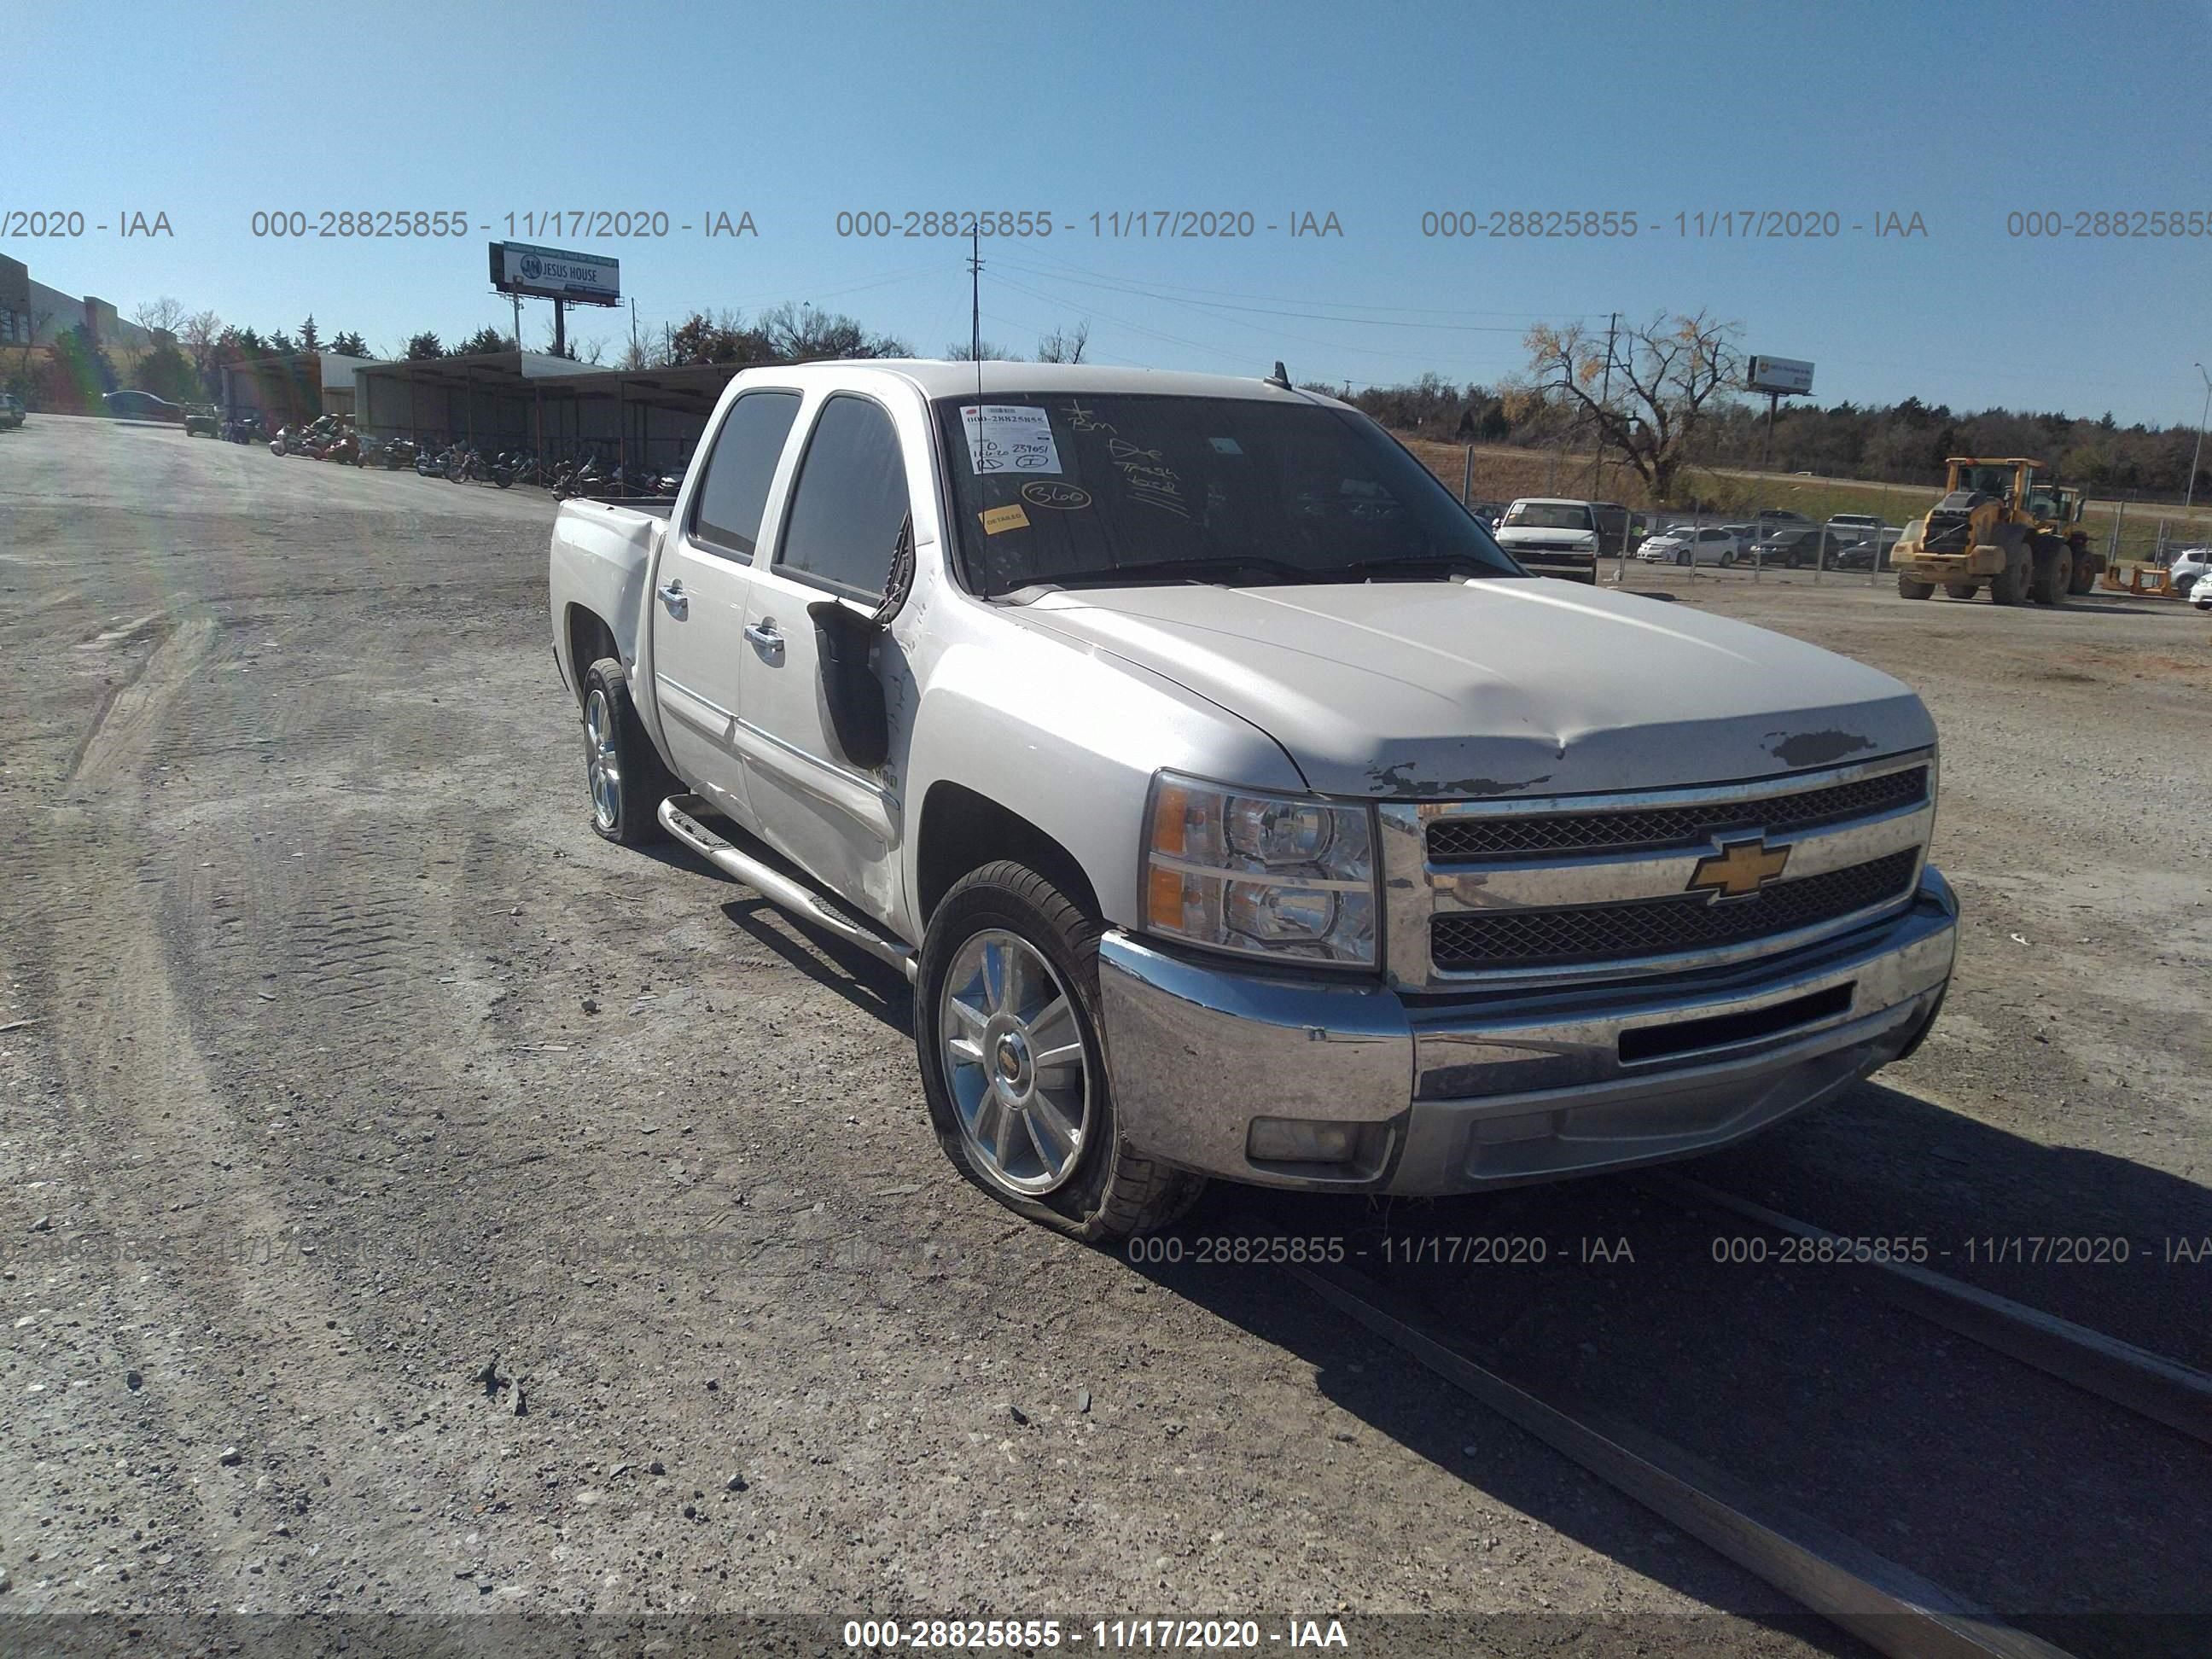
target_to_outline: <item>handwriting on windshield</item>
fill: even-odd
[[[1157,449],[1146,449],[1117,437],[1109,440],[1109,460],[1117,469],[1132,501],[1188,519],[1188,507],[1182,496],[1180,475],[1168,464],[1163,453]]]

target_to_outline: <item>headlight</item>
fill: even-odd
[[[1233,790],[1164,771],[1155,776],[1146,823],[1144,908],[1147,929],[1206,945],[1261,956],[1365,965],[1376,963],[1376,896],[1370,809],[1250,790]]]

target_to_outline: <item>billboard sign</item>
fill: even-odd
[[[1786,395],[1809,395],[1813,387],[1814,365],[1811,362],[1754,355],[1747,360],[1746,383],[1747,391]]]
[[[619,303],[619,270],[617,259],[513,242],[493,242],[489,246],[491,285],[501,293],[609,306]]]

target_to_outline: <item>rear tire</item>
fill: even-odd
[[[627,847],[661,841],[667,836],[657,816],[660,803],[679,789],[644,730],[631,698],[627,673],[618,659],[609,656],[593,662],[585,675],[582,714],[587,782],[592,802],[592,828],[602,838]]]
[[[1934,584],[1917,580],[1900,572],[1897,579],[1898,591],[1901,598],[1914,600],[1923,600],[1931,599],[1936,590]]]
[[[953,885],[930,919],[917,975],[914,1020],[924,1096],[944,1152],[969,1180],[1017,1213],[1089,1243],[1108,1242],[1171,1225],[1202,1193],[1205,1179],[1139,1155],[1120,1136],[1102,1036],[1097,963],[1103,925],[1033,869],[1001,860],[972,872]],[[1036,1057],[1073,1048],[1077,1057],[1037,1066]]]
[[[2090,553],[2084,546],[2073,549],[2073,565],[2068,592],[2075,596],[2087,594],[2094,589],[2103,562],[2102,555]]]
[[[2033,545],[2031,554],[2030,595],[2035,603],[2051,607],[2062,605],[2070,587],[2072,571],[2072,556],[2066,544],[2046,538]]]
[[[1980,590],[1980,583],[1972,580],[1947,581],[1943,586],[1944,591],[1949,598],[1960,600],[1971,600],[1977,597]]]

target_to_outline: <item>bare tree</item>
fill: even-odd
[[[162,296],[158,299],[141,303],[132,313],[132,319],[148,331],[178,337],[187,315],[183,304],[173,297]]]
[[[849,316],[825,313],[813,305],[787,302],[761,314],[757,323],[779,361],[793,362],[823,359],[900,357],[912,355],[908,343],[894,336],[868,334],[861,324]]]
[[[210,308],[182,317],[175,330],[179,342],[204,379],[207,377],[214,360],[217,343],[223,332],[225,325],[220,317]]]
[[[1656,313],[1647,324],[1622,327],[1615,337],[1578,322],[1562,329],[1540,324],[1523,337],[1530,361],[1527,376],[1511,387],[1507,403],[1517,422],[1547,407],[1571,415],[1582,428],[1624,456],[1658,503],[1670,503],[1680,470],[1690,461],[1698,429],[1717,397],[1723,400],[1740,378],[1739,324],[1713,321],[1702,311],[1693,315]]]
[[[1069,328],[1058,329],[1039,338],[1036,360],[1041,362],[1077,364],[1083,363],[1088,343],[1090,327],[1087,319],[1080,320]]]
[[[976,361],[1021,361],[1019,355],[987,339],[980,342],[980,349],[975,349],[966,341],[951,343],[947,345],[945,355],[948,360],[958,362]]]

